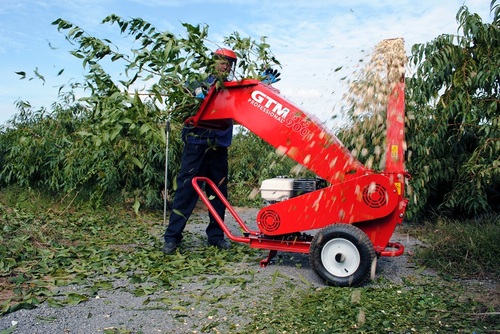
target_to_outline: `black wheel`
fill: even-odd
[[[312,240],[310,250],[310,259],[312,267],[317,274],[326,281],[326,284],[344,287],[347,286],[359,286],[368,281],[375,271],[377,257],[372,242],[364,232],[355,226],[347,224],[336,224],[327,227],[319,231]]]

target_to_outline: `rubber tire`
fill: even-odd
[[[364,232],[355,226],[348,224],[342,224],[338,223],[324,228],[315,235],[311,243],[310,250],[310,258],[311,266],[318,276],[325,280],[328,285],[343,287],[354,286],[359,286],[365,284],[371,277],[376,265],[377,257],[372,242]],[[333,256],[331,245],[343,246],[345,251],[350,251],[348,260],[354,263],[353,271],[345,273],[347,275],[339,275],[327,269],[336,263],[324,263],[326,255],[322,255],[324,248],[327,255],[335,261],[342,254],[339,252]],[[344,261],[337,261],[337,263],[343,263],[346,259],[344,254]]]

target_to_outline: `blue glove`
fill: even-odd
[[[261,81],[264,83],[271,84],[279,81],[282,78],[279,78],[280,74],[276,69],[274,70],[270,68],[267,68],[266,70],[262,72],[261,76],[265,78]]]
[[[195,97],[200,99],[204,99],[205,97],[204,92],[203,94],[203,89],[200,87],[199,87],[195,89],[195,95],[196,93]]]

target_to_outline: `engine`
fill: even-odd
[[[281,201],[323,188],[327,186],[326,180],[319,178],[301,178],[297,179],[284,177],[277,177],[275,178],[267,179],[262,182],[260,189],[262,198],[267,202],[273,203]]]

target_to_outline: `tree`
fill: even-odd
[[[413,45],[410,60],[416,69],[414,75],[407,79],[407,108],[409,116],[407,134],[408,148],[408,169],[413,177],[410,210],[415,214],[423,214],[430,210],[458,216],[467,215],[476,215],[493,211],[500,212],[500,30],[500,5],[494,0],[489,4],[493,18],[492,23],[484,23],[479,15],[471,13],[465,5],[460,8],[456,17],[459,24],[459,35],[440,35],[429,43]]]
[[[242,37],[236,32],[227,37],[219,44],[211,42],[208,38],[208,26],[181,24],[186,30],[185,36],[176,36],[172,33],[158,30],[151,24],[139,18],[126,20],[114,15],[108,15],[102,22],[118,28],[120,33],[130,39],[130,49],[121,52],[110,39],[92,36],[79,27],[61,18],[53,22],[59,31],[66,33],[66,39],[76,47],[70,53],[81,61],[86,72],[83,83],[71,83],[69,92],[60,91],[64,103],[54,103],[51,111],[34,109],[26,102],[19,102],[20,115],[12,120],[9,127],[0,129],[0,160],[3,164],[0,173],[1,185],[11,184],[40,187],[51,192],[63,194],[84,191],[97,203],[110,194],[122,193],[124,197],[133,199],[135,210],[143,203],[152,206],[161,203],[161,192],[164,178],[162,165],[165,160],[165,122],[171,119],[173,131],[177,131],[186,117],[195,113],[200,103],[186,87],[191,82],[202,82],[213,70],[212,50],[223,46],[232,48],[240,58],[238,72],[239,78],[257,78],[263,68],[279,63],[273,56],[263,36],[259,42],[247,37]],[[174,167],[180,156],[180,143],[173,138],[170,163]],[[112,64],[123,66],[125,77],[121,77],[105,69]],[[85,91],[85,96],[77,100],[73,98],[76,89]],[[139,92],[136,85],[140,82],[148,90]],[[173,179],[175,168],[171,168],[169,178]],[[17,72],[22,78],[26,78],[26,72]],[[39,72],[35,70],[35,77],[44,78]],[[217,82],[218,88],[223,89],[223,82]]]
[[[461,7],[456,16],[459,26],[457,35],[442,34],[430,42],[413,46],[408,61],[415,71],[412,76],[406,78],[406,113],[407,169],[412,176],[407,188],[410,201],[407,213],[409,218],[417,218],[430,214],[447,214],[460,217],[478,215],[490,212],[500,212],[500,43],[500,5],[494,0],[490,6],[493,19],[491,24],[483,23],[479,15],[470,13],[465,5]],[[385,163],[384,156],[387,100],[392,74],[404,73],[404,67],[397,65],[408,62],[399,56],[394,39],[376,46],[367,65],[351,83],[347,101],[348,124],[337,134],[341,140],[361,162],[370,168],[382,171]]]

